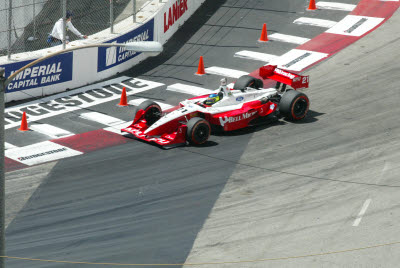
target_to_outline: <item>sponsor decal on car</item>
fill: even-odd
[[[130,127],[129,127],[124,130],[126,130],[134,135],[139,138],[144,139],[147,141],[153,141],[159,144],[167,144],[171,142],[162,138],[147,138],[147,135],[145,134],[140,130]]]
[[[295,78],[295,75],[292,74],[288,72],[286,72],[278,68],[275,68],[275,73],[285,76],[291,79]]]
[[[237,96],[236,101],[240,101],[239,102],[244,100],[244,97],[240,96],[241,97],[238,97]]]
[[[224,118],[221,117],[219,118],[221,126],[223,126],[227,123],[231,123],[240,121],[246,119],[250,118],[251,117],[257,113],[257,111],[255,111],[250,113],[248,112],[247,112],[243,114],[238,116],[230,117],[224,116]]]

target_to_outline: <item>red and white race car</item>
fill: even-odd
[[[210,95],[203,95],[180,102],[179,107],[168,113],[163,113],[160,106],[156,103],[149,100],[142,102],[138,107],[132,124],[120,131],[129,133],[141,140],[158,144],[164,147],[171,147],[188,144],[199,145],[205,143],[209,138],[212,129],[222,129],[226,131],[230,131],[269,121],[264,119],[280,114],[290,120],[299,120],[305,117],[309,109],[309,98],[303,93],[299,93],[296,89],[308,87],[309,80],[308,76],[303,76],[269,65],[259,68],[259,75],[261,79],[246,75],[239,78],[231,89],[226,86],[226,79],[221,79],[221,86]],[[268,78],[277,81],[276,88],[263,88],[263,82]],[[294,90],[285,88],[290,85]]]

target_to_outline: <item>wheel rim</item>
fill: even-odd
[[[295,118],[299,118],[304,117],[308,109],[308,104],[307,100],[303,98],[300,98],[294,103],[293,108],[293,114]]]
[[[158,108],[159,107],[151,106],[146,110],[146,112],[144,118],[145,118],[147,125],[151,125],[155,123],[161,116],[160,111]]]
[[[199,144],[203,143],[208,139],[209,133],[209,129],[207,125],[205,124],[199,124],[196,128],[193,134],[194,141]]]

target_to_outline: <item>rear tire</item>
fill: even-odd
[[[148,126],[150,126],[155,123],[155,122],[161,118],[162,110],[160,106],[156,103],[152,101],[148,100],[147,100],[143,102],[138,106],[137,107],[137,111],[141,110],[141,109],[145,111],[144,116],[143,114],[143,119],[145,119]]]
[[[189,120],[187,124],[187,129],[186,138],[189,143],[189,144],[196,145],[200,145],[206,143],[210,135],[211,131],[211,127],[208,121],[202,118],[198,117],[194,117]]]
[[[239,78],[235,83],[233,89],[235,90],[239,90],[244,91],[246,88],[247,87],[258,89],[263,87],[263,83],[262,80],[258,79],[248,75],[244,75],[240,77]]]
[[[279,104],[279,110],[282,115],[286,118],[293,121],[300,120],[304,118],[306,116],[309,109],[309,100],[307,96],[303,93],[293,90],[289,90],[291,91],[287,91],[283,94]]]

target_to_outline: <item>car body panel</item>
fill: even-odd
[[[128,127],[121,130],[123,132],[127,132],[142,140],[155,143],[162,146],[169,146],[186,143],[187,122],[194,117],[201,117],[205,119],[213,126],[219,126],[225,131],[230,131],[246,127],[251,125],[252,121],[260,117],[266,117],[277,111],[278,107],[277,103],[270,100],[279,93],[275,88],[258,89],[252,88],[248,88],[242,91],[227,88],[226,83],[220,86],[220,88],[211,92],[222,94],[222,99],[211,106],[203,104],[209,95],[198,96],[182,101],[177,109],[173,110],[171,109],[153,124],[149,127],[143,117],[144,110],[138,110],[132,124]],[[268,65],[260,68],[260,76],[266,79],[271,78],[279,82],[291,85],[295,88],[308,87],[308,76],[302,76],[279,69],[274,66]]]

